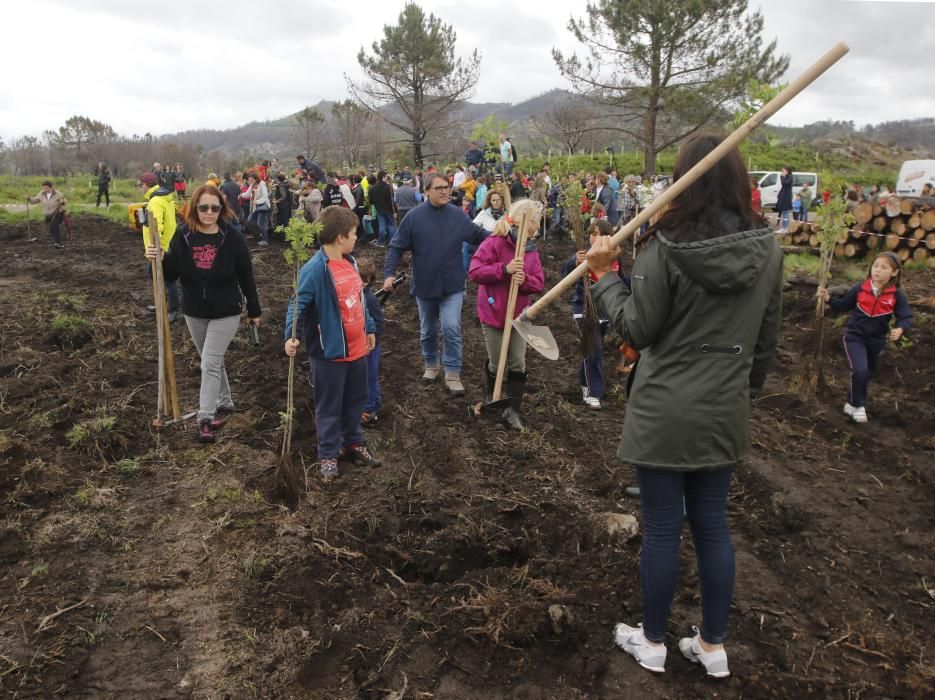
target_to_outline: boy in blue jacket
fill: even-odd
[[[311,365],[320,470],[323,477],[329,481],[339,475],[338,460],[347,460],[359,466],[378,466],[382,463],[364,447],[360,419],[368,394],[367,354],[376,346],[375,325],[367,309],[362,282],[352,252],[356,243],[358,220],[352,210],[340,207],[328,207],[321,214],[322,229],[318,237],[323,247],[299,270],[297,319],[293,319],[293,304],[289,304],[285,324],[285,353],[290,356],[295,355],[301,342],[305,342]],[[293,323],[297,324],[296,340],[291,339]]]

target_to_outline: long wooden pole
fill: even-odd
[[[291,450],[291,441],[294,419],[294,377],[295,355],[289,357],[289,365],[287,387],[287,419],[284,431],[284,439],[281,453],[281,457],[285,457]],[[293,298],[293,308],[291,338],[294,342],[296,338],[296,328],[298,321],[298,277],[299,265],[297,260],[294,267]]]
[[[158,382],[157,409],[155,421],[156,426],[161,423],[164,410],[166,390],[165,383],[165,334],[166,330],[164,326],[163,307],[165,299],[164,290],[160,289],[161,258],[162,254],[155,218],[151,212],[147,212],[149,245],[158,248],[157,258],[151,260],[151,272],[156,320],[158,351]]]
[[[501,386],[505,371],[512,328],[512,323],[520,285],[517,281],[515,275],[511,275],[511,282],[505,319],[495,385],[492,397],[492,402],[499,401],[501,394]],[[523,214],[520,223],[520,229],[517,236],[514,259],[524,255],[527,236],[526,231],[529,216],[528,211]]]
[[[673,183],[652,202],[611,238],[611,245],[616,246],[628,238],[698,179],[741,142],[754,130],[777,112],[850,51],[846,43],[839,42],[802,74],[783,89],[780,93],[725,139],[703,159]],[[578,279],[588,271],[588,264],[585,260],[524,312],[523,317],[533,321],[542,311],[576,283]]]

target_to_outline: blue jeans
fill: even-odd
[[[464,290],[443,297],[433,298],[416,297],[420,320],[420,337],[422,353],[425,366],[430,367],[439,366],[439,349],[438,328],[440,319],[444,341],[444,354],[442,363],[446,373],[460,373],[462,365],[461,313],[464,295]]]
[[[782,210],[780,213],[780,217],[782,228],[788,228],[790,221],[791,210]]]
[[[368,392],[368,398],[363,410],[368,413],[377,413],[382,407],[382,397],[379,384],[379,373],[381,354],[381,349],[378,336],[378,344],[367,356]]]
[[[377,239],[379,244],[388,244],[396,233],[396,229],[392,213],[377,213],[378,229]]]
[[[643,534],[640,573],[644,634],[652,642],[665,642],[667,622],[675,590],[678,573],[678,553],[683,522],[687,514],[696,552],[702,599],[702,618],[701,637],[709,644],[723,644],[734,585],[735,573],[734,553],[726,520],[726,503],[732,472],[731,468],[689,472],[637,467],[641,496],[641,508],[643,515]]]
[[[261,241],[268,242],[269,230],[269,224],[270,210],[254,210],[250,215],[248,220],[255,222],[260,231]]]

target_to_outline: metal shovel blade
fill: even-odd
[[[559,348],[548,326],[541,326],[533,324],[528,318],[525,311],[520,316],[513,320],[513,329],[519,333],[526,343],[532,348],[548,359],[556,361],[559,357]]]

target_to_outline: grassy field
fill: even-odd
[[[68,204],[67,211],[71,217],[84,214],[94,214],[122,224],[126,224],[129,228],[129,221],[127,208],[126,204],[113,204],[109,210],[102,205],[99,209],[93,204]],[[27,218],[27,210],[21,210],[11,211],[0,207],[0,223],[10,223],[25,222]],[[44,228],[44,222],[40,205],[30,206],[30,216],[33,224]]]
[[[27,195],[33,196],[41,190],[41,183],[47,179],[51,179],[57,189],[65,195],[72,209],[75,204],[95,205],[97,190],[97,178],[90,175],[73,176],[62,178],[48,178],[44,176],[17,177],[8,175],[0,175],[0,204],[24,204]],[[141,191],[136,185],[136,180],[128,179],[116,179],[111,182],[110,195],[112,202],[143,202]]]

